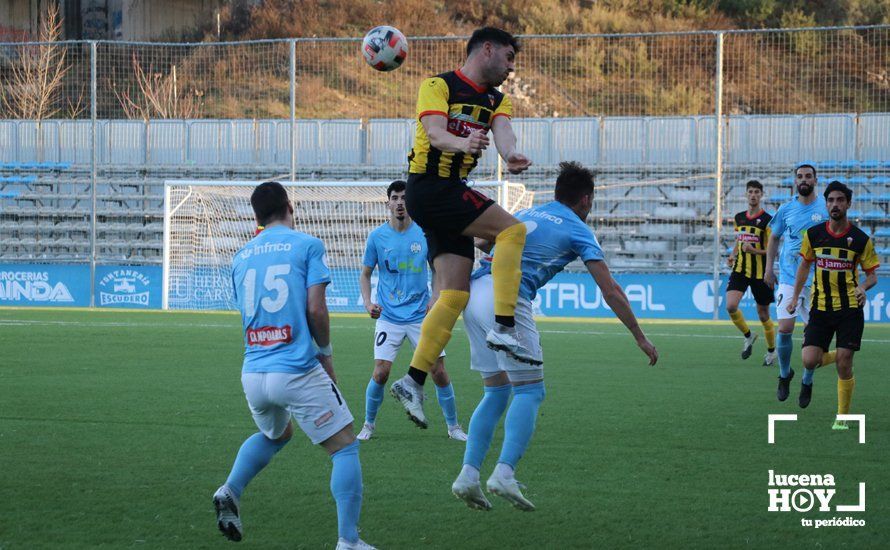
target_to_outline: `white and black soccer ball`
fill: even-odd
[[[365,60],[371,67],[379,71],[391,71],[400,67],[407,57],[408,49],[408,41],[402,32],[391,26],[379,26],[370,30],[365,36],[362,43],[362,53]]]

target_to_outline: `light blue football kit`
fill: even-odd
[[[531,303],[539,289],[545,285],[571,262],[579,258],[583,261],[596,261],[604,259],[602,250],[594,234],[572,209],[557,201],[519,212],[514,216],[528,227],[521,263],[522,274],[516,320],[518,329],[526,331],[536,341],[538,337],[531,313]],[[463,462],[478,471],[489,449],[496,426],[506,409],[505,435],[498,463],[514,468],[529,444],[534,431],[538,409],[545,396],[544,382],[538,382],[512,387],[513,401],[507,409],[511,393],[511,385],[497,386],[484,386],[484,394],[469,423],[468,440]],[[500,368],[484,350],[484,335],[493,322],[492,299],[490,288],[491,261],[489,257],[483,259],[480,268],[473,272],[470,303],[464,313],[465,323],[472,342],[479,342],[471,351],[473,369],[482,371],[484,378],[494,374]],[[533,374],[536,380],[543,377],[542,369],[539,374]],[[538,350],[538,342],[529,342]]]
[[[320,365],[307,318],[308,291],[312,286],[329,284],[331,273],[325,262],[325,250],[321,240],[281,225],[275,225],[264,230],[241,249],[233,259],[232,279],[237,305],[241,314],[245,349],[242,370],[242,384],[254,419],[261,431],[249,437],[240,448],[225,486],[239,499],[245,487],[289,440],[280,440],[292,417],[315,444],[321,443],[351,424],[352,418],[338,388]],[[337,505],[339,537],[351,542],[359,540],[357,526],[362,504],[362,479],[357,440],[331,454],[332,466],[330,488]]]
[[[792,297],[797,270],[801,262],[800,249],[804,232],[811,227],[827,220],[826,202],[822,196],[817,196],[816,200],[806,206],[796,198],[781,205],[769,224],[772,234],[783,239],[779,256],[778,297],[776,304],[778,319],[788,318],[787,307],[788,300]],[[779,362],[780,376],[787,379],[791,370],[790,362],[793,351],[792,333],[779,332],[777,336],[777,353]],[[808,319],[809,301],[809,288],[812,282],[813,273],[811,270],[806,279],[802,302],[798,307],[798,313],[806,323]],[[805,381],[811,383],[812,371],[806,371]]]
[[[388,222],[377,227],[369,234],[362,262],[364,266],[378,271],[377,294],[377,303],[381,306],[382,312],[375,328],[375,359],[393,362],[405,338],[409,338],[415,346],[420,334],[420,326],[425,316],[430,299],[428,257],[428,245],[422,229],[412,221],[404,231],[398,231]],[[371,377],[366,390],[366,423],[373,425],[383,400],[384,386]],[[457,414],[453,387],[450,383],[444,387],[436,386],[437,398],[448,426],[457,426]]]

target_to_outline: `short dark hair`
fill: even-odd
[[[512,46],[515,53],[519,53],[521,46],[519,40],[509,33],[501,29],[494,27],[483,27],[474,31],[467,43],[466,52],[468,56],[477,48],[486,42],[492,42],[504,46]]]
[[[815,179],[817,177],[817,173],[816,169],[813,165],[809,164],[800,164],[795,168],[794,172],[795,176],[799,170],[804,168],[808,168],[812,170]]]
[[[288,214],[288,197],[287,192],[283,185],[275,181],[267,181],[257,186],[252,193],[250,201],[259,225],[264,226],[272,222],[285,218]]]
[[[594,176],[592,171],[584,167],[579,163],[575,161],[564,161],[559,164],[560,170],[556,180],[555,193],[555,199],[560,202],[569,206],[575,205],[583,196],[590,195],[594,192]]]
[[[829,183],[825,190],[823,194],[824,198],[827,199],[830,193],[834,191],[841,191],[846,197],[848,203],[851,202],[853,193],[851,189],[847,186],[839,181],[835,180]]]
[[[406,191],[406,182],[403,180],[395,180],[388,186],[387,191],[387,199],[391,198],[392,193],[397,192]]]
[[[763,191],[763,185],[757,180],[751,179],[753,180],[749,180],[746,184],[746,190],[749,188],[755,188],[760,190]]]

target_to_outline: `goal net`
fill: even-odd
[[[255,235],[256,224],[249,198],[258,181],[221,181],[169,180],[165,183],[164,222],[163,309],[220,310],[235,308],[231,284],[231,261],[235,253]],[[325,244],[333,281],[326,292],[329,309],[336,312],[363,312],[359,286],[359,277],[366,239],[370,231],[389,218],[385,204],[388,181],[358,182],[283,182],[294,206],[296,229],[319,237]],[[533,195],[523,185],[504,181],[476,182],[474,188],[492,198],[511,212],[531,206]],[[377,288],[375,274],[371,288]]]

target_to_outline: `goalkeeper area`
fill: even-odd
[[[377,436],[360,447],[366,500],[361,515],[362,536],[387,549],[447,548],[500,549],[508,532],[511,548],[738,548],[885,547],[890,521],[885,457],[890,455],[890,423],[884,413],[890,381],[880,367],[890,352],[890,326],[868,323],[857,359],[854,410],[869,412],[865,444],[858,444],[858,429],[835,433],[830,429],[836,408],[836,375],[832,367],[816,371],[813,403],[803,412],[796,406],[797,378],[787,403],[775,402],[776,370],[759,366],[760,341],[752,360],[739,360],[740,339],[729,324],[641,321],[662,355],[657,368],[650,368],[623,326],[613,321],[541,321],[548,395],[541,408],[536,435],[516,474],[539,509],[523,514],[497,498],[490,514],[469,510],[451,495],[450,486],[461,465],[464,446],[447,438],[439,409],[429,401],[430,430],[417,430],[389,396],[379,411]],[[0,347],[3,398],[0,402],[0,490],[3,506],[0,548],[96,547],[211,548],[229,546],[217,533],[210,496],[227,474],[239,444],[256,430],[244,401],[238,376],[242,353],[240,321],[235,313],[140,312],[1,309],[0,322],[7,345]],[[246,535],[239,548],[331,548],[336,517],[329,490],[329,461],[299,433],[246,490],[240,502]],[[365,316],[335,315],[331,319],[335,366],[343,394],[355,417],[362,418],[365,385],[372,370],[373,321]],[[829,512],[768,512],[769,469],[779,474],[833,474],[836,485]],[[460,320],[446,352],[463,426],[482,393],[480,377],[468,369],[468,344]],[[848,517],[866,521],[864,527],[801,528],[801,520]],[[798,414],[798,421],[776,424],[776,444],[767,443],[767,414]],[[838,513],[833,507],[858,503],[858,483],[866,483],[866,512]],[[392,373],[401,373],[410,357],[404,348]],[[482,476],[490,474],[498,452],[490,452]],[[503,431],[499,430],[492,447],[499,448]]]

